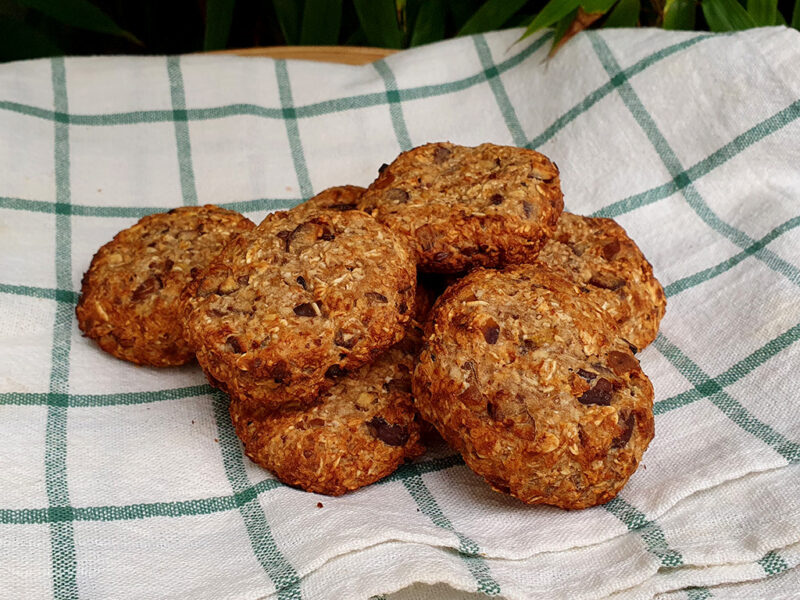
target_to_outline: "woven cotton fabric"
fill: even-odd
[[[0,598],[326,599],[357,598],[664,599],[795,597],[800,559],[800,200],[800,33],[783,27],[725,35],[647,30],[612,30],[579,34],[548,60],[551,32],[518,43],[520,29],[462,38],[403,52],[363,67],[223,56],[56,58],[0,66]],[[246,458],[229,422],[226,396],[209,388],[196,364],[170,370],[136,367],[105,354],[79,334],[74,315],[82,275],[96,249],[143,215],[185,205],[212,203],[242,212],[257,222],[271,210],[288,208],[334,184],[369,185],[381,164],[414,145],[445,140],[469,146],[487,142],[536,148],[557,162],[569,211],[616,218],[644,251],[668,295],[668,308],[658,339],[639,356],[655,387],[656,436],[627,487],[607,505],[578,512],[528,506],[494,492],[444,446],[374,485],[336,499],[285,487]]]

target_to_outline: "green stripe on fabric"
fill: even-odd
[[[77,304],[79,294],[70,290],[65,290],[27,286],[3,284],[0,283],[0,293],[23,296],[41,299],[52,300],[73,305]]]
[[[657,337],[653,344],[687,379],[695,388],[668,399],[658,402],[654,406],[654,414],[660,414],[692,403],[703,398],[707,398],[734,423],[770,447],[790,463],[800,462],[800,444],[789,440],[766,424],[755,418],[736,400],[723,389],[734,383],[800,339],[800,323],[772,340],[715,378],[711,378],[694,363],[675,345],[662,334]]]
[[[45,486],[50,512],[70,512],[66,462],[67,446],[67,410],[58,399],[69,391],[69,358],[71,341],[73,310],[72,305],[60,301],[57,305],[52,338],[51,367],[46,424],[45,457]],[[58,600],[78,598],[76,551],[72,521],[50,521],[51,556],[54,597]],[[70,161],[69,126],[56,120],[54,128],[55,132],[54,170],[56,189],[56,207],[70,204]],[[71,286],[71,226],[69,214],[57,212],[55,225],[56,247],[55,263],[57,288],[68,290]],[[68,106],[65,63],[63,57],[51,59],[54,106],[56,111],[67,112]]]
[[[472,39],[482,66],[484,75],[490,86],[501,114],[516,146],[524,147],[528,141],[517,115],[514,107],[509,98],[501,79],[499,71],[492,58],[490,49],[483,35],[475,35]]]
[[[741,252],[713,266],[673,282],[665,287],[665,293],[669,298],[681,292],[696,286],[726,272],[747,258],[752,256],[759,250],[765,247],[780,236],[800,225],[800,215],[788,220],[775,228]]]
[[[767,576],[777,575],[788,570],[789,566],[785,559],[779,555],[776,551],[770,551],[757,561],[764,571]]]
[[[48,508],[32,509],[0,509],[0,524],[41,524],[68,520],[79,521],[101,521],[132,520],[156,517],[170,517],[175,518],[211,514],[235,509],[264,492],[286,487],[283,483],[275,479],[267,479],[253,485],[247,485],[231,495],[208,498],[169,502],[143,503],[127,505],[69,508],[63,511],[52,511]],[[384,485],[398,480],[402,481],[426,473],[443,471],[453,467],[464,465],[463,459],[457,454],[445,458],[426,461],[412,465],[402,465],[394,474],[379,481],[374,485]]]
[[[706,600],[713,597],[713,595],[710,590],[704,587],[691,587],[686,589],[687,600]]]
[[[141,392],[128,392],[109,394],[57,394],[14,392],[0,393],[0,404],[9,405],[32,406],[45,405],[51,402],[57,402],[59,406],[74,408],[105,407],[137,405],[165,401],[196,397],[212,393],[214,389],[207,385],[201,385]]]
[[[627,68],[618,76],[613,78],[589,94],[585,98],[559,117],[541,133],[524,145],[529,148],[536,149],[551,139],[567,125],[586,112],[593,106],[612,92],[624,81],[631,78],[657,63],[670,56],[693,46],[698,43],[715,36],[707,34],[700,34],[695,37],[670,45],[640,60],[633,65]]]
[[[667,567],[678,567],[684,564],[681,554],[676,550],[670,548],[668,544],[664,533],[659,524],[655,521],[648,520],[642,512],[619,496],[604,504],[605,509],[619,519],[630,531],[639,533],[646,545],[648,551],[660,559],[662,566]]]
[[[185,92],[179,56],[169,56],[167,60],[167,68],[170,86],[172,109],[172,119],[174,124],[183,203],[188,206],[196,206],[198,202],[192,159],[190,138],[186,110]]]
[[[174,111],[156,110],[94,115],[71,115],[65,112],[53,111],[13,102],[0,102],[0,109],[54,121],[85,126],[111,126],[141,123],[168,122],[174,120]],[[306,118],[385,104],[387,95],[380,93],[369,93],[299,106],[294,108],[296,118]],[[217,119],[243,115],[249,115],[273,119],[285,119],[284,108],[268,108],[250,104],[232,104],[225,106],[185,110],[186,121]],[[483,83],[486,77],[483,72],[457,80],[441,84],[419,86],[398,91],[400,101],[420,99],[449,94]],[[502,73],[517,66],[545,45],[552,37],[552,32],[548,31],[532,41],[530,45],[497,66],[498,73]]]
[[[628,197],[602,208],[591,215],[612,218],[617,217],[670,196],[703,177],[733,158],[749,147],[784,128],[784,127],[800,118],[800,99],[758,123],[691,167],[675,175],[670,182],[635,195]]]
[[[67,511],[59,511],[47,509],[0,509],[0,524],[41,524],[67,520],[91,522],[134,520],[161,517],[171,518],[201,516],[238,509],[239,506],[258,494],[285,486],[277,480],[267,479],[231,495],[182,501],[147,503],[116,506],[72,507]]]
[[[396,138],[400,146],[401,151],[405,151],[412,148],[412,144],[403,115],[401,104],[397,90],[396,78],[385,60],[381,60],[371,63],[382,78],[386,89],[386,99],[389,105],[391,119]]]
[[[655,149],[671,177],[675,179],[685,171],[677,156],[630,84],[625,77],[612,53],[602,37],[593,32],[588,32],[593,47],[597,56],[610,78],[620,77],[623,79],[617,89],[623,101]],[[754,240],[741,231],[722,220],[709,207],[692,183],[688,183],[683,187],[682,192],[688,204],[702,221],[737,245],[743,248],[753,245]],[[762,247],[753,254],[771,269],[783,275],[800,286],[800,269],[784,260],[767,249]]]
[[[0,197],[0,209],[6,209],[55,214],[57,211],[76,216],[95,217],[138,218],[151,214],[167,211],[175,207],[130,207],[96,206],[69,204],[68,206],[58,205],[54,202],[5,197]],[[303,198],[258,198],[249,200],[223,202],[217,203],[218,206],[241,212],[284,210],[292,207],[302,202]]]
[[[305,200],[313,196],[313,188],[310,180],[306,161],[300,137],[296,111],[294,107],[289,76],[286,61],[282,60],[275,60],[275,67],[276,77],[283,114],[283,118],[287,132],[290,148],[301,195]]]
[[[454,534],[459,541],[458,553],[477,583],[477,590],[490,596],[495,596],[501,594],[501,588],[492,576],[488,565],[484,559],[477,543],[455,529],[450,521],[445,515],[419,474],[403,480],[404,485],[422,512],[437,526]]]
[[[244,522],[253,553],[275,587],[279,599],[301,599],[300,579],[294,568],[281,553],[273,537],[264,511],[256,493],[246,493],[253,488],[248,480],[242,451],[234,430],[228,410],[229,398],[216,389],[213,395],[213,406],[217,427],[224,469],[236,499],[236,503]]]

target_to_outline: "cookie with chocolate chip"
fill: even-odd
[[[141,365],[168,366],[184,364],[195,356],[184,338],[178,303],[180,294],[196,273],[207,266],[217,256],[232,237],[256,227],[253,223],[238,213],[210,205],[199,207],[183,207],[145,217],[131,227],[122,231],[97,251],[83,277],[81,295],[76,310],[78,325],[85,336],[95,340],[102,349],[119,358]]]
[[[271,213],[255,230],[236,239],[186,290],[183,299],[183,314],[187,337],[210,381],[231,395],[275,407],[285,403],[310,403],[331,384],[336,376],[364,365],[401,339],[413,310],[416,274],[413,259],[400,238],[364,212],[321,210]]]
[[[260,403],[234,398],[229,408],[234,426],[249,458],[272,472],[283,482],[310,492],[332,495],[340,495],[372,483],[392,473],[405,461],[421,455],[424,449],[420,442],[420,424],[411,397],[411,378],[420,334],[412,331],[410,335],[375,361],[337,379],[335,385],[320,395],[313,405],[305,407],[287,406],[272,410]]]
[[[432,423],[449,444],[461,453],[467,465],[487,480],[493,488],[531,504],[549,504],[572,510],[597,505],[613,499],[636,469],[654,433],[652,386],[627,344],[590,294],[540,265],[515,265],[499,271],[477,269],[449,288],[434,306],[413,383],[416,405],[424,419]]]
[[[608,316],[618,324],[621,335],[637,349],[641,350],[654,340],[666,308],[666,299],[663,288],[654,276],[652,267],[635,243],[628,236],[623,228],[611,219],[585,217],[565,212],[561,216],[555,233],[540,252],[538,260],[559,275],[587,289],[602,306]]]
[[[465,271],[474,266],[494,267],[502,264],[532,261],[546,240],[553,232],[563,207],[558,168],[541,153],[526,149],[486,144],[475,147],[465,147],[447,143],[433,143],[403,153],[392,163],[384,168],[360,199],[359,206],[395,231],[406,237],[415,249],[419,268],[426,272],[453,273]]]

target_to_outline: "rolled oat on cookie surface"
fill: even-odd
[[[426,272],[457,273],[475,266],[494,267],[511,263],[533,261],[548,237],[554,232],[557,220],[563,208],[558,169],[547,157],[535,151],[521,148],[484,144],[473,148],[443,142],[424,145],[402,153],[384,169],[359,200],[359,207],[408,239],[415,249],[419,268]]]
[[[572,510],[604,503],[616,496],[636,468],[653,435],[653,389],[626,342],[620,337],[615,324],[580,287],[563,279],[541,265],[515,265],[499,271],[477,269],[449,288],[435,304],[414,378],[414,395],[418,410],[464,458],[466,464],[497,489],[530,504],[549,504]]]
[[[255,230],[238,238],[186,291],[182,299],[188,339],[196,351],[199,363],[212,383],[238,398],[261,402],[273,407],[286,403],[310,403],[333,383],[333,377],[368,363],[403,337],[405,325],[413,312],[416,274],[414,262],[401,239],[367,214],[359,211],[281,211],[268,215]]]
[[[170,366],[183,364],[193,359],[195,355],[185,340],[179,312],[179,296],[196,272],[206,267],[222,250],[231,238],[256,227],[253,223],[238,213],[211,205],[197,207],[184,207],[146,216],[131,227],[122,231],[98,250],[82,280],[81,296],[76,309],[78,325],[87,337],[95,340],[102,349],[119,358],[141,365]]]

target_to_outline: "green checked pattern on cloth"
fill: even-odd
[[[800,553],[800,240],[800,34],[774,27],[722,36],[642,30],[611,30],[578,35],[548,62],[549,33],[518,44],[519,30],[462,38],[398,54],[376,64],[356,67],[217,56],[58,59],[0,64],[0,599],[187,598],[392,598],[636,599],[789,598],[797,591]],[[372,486],[335,499],[288,489],[245,458],[229,422],[225,397],[207,386],[196,365],[167,370],[134,367],[104,354],[79,334],[73,314],[82,275],[97,248],[144,215],[182,205],[213,203],[243,212],[257,222],[269,211],[287,208],[333,184],[369,184],[380,165],[410,147],[441,139],[472,146],[486,141],[537,148],[558,162],[569,210],[617,218],[648,256],[670,299],[661,335],[640,357],[656,388],[656,436],[641,466],[617,500],[580,513],[524,505],[494,492],[445,447]]]

